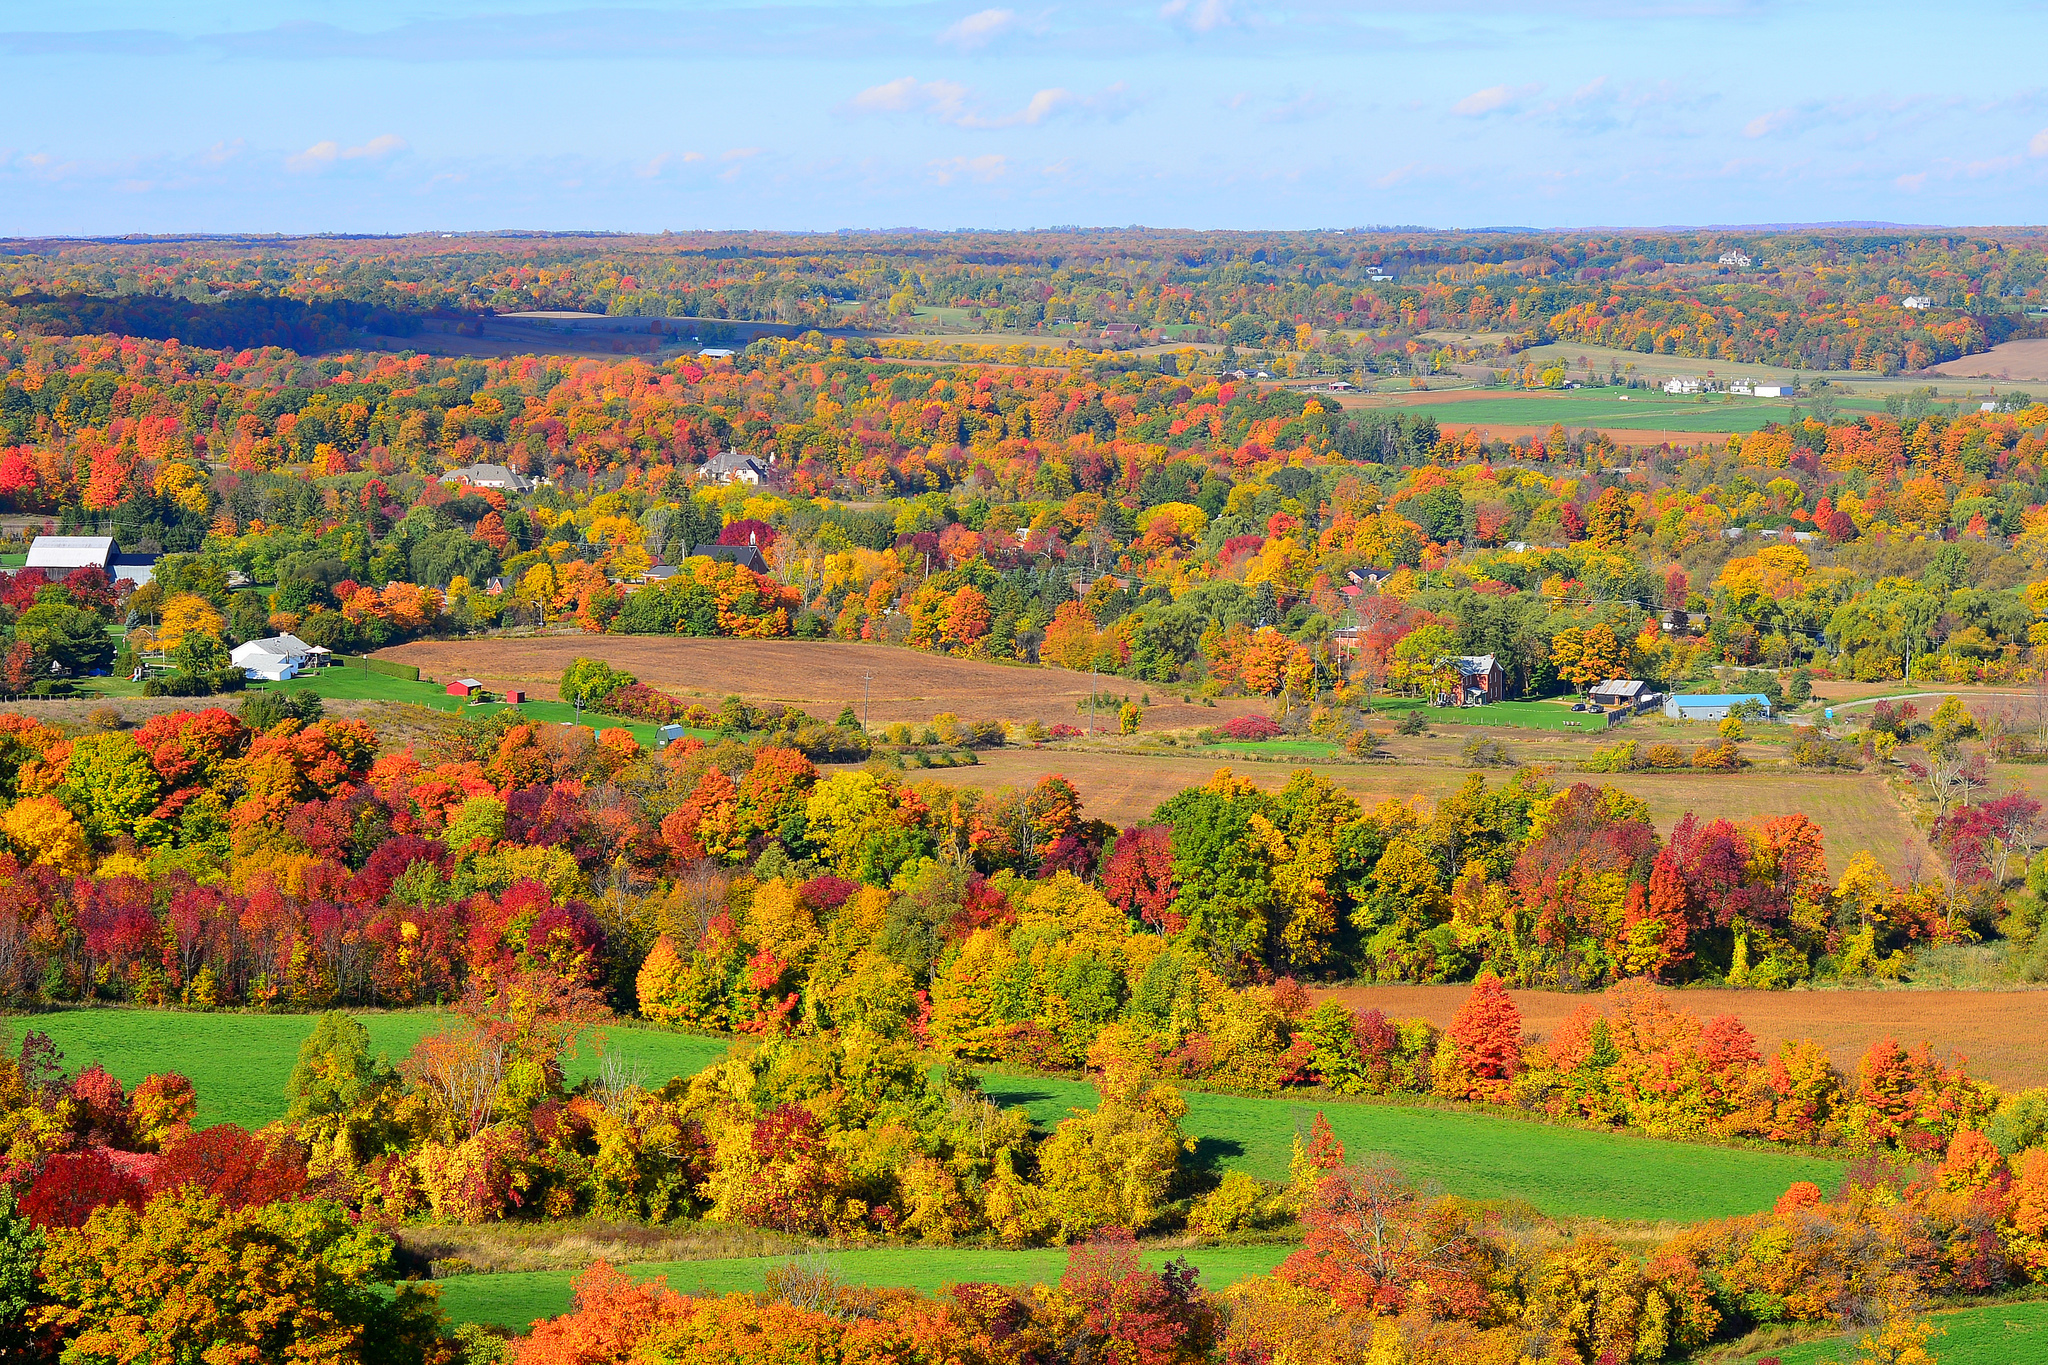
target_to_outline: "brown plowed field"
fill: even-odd
[[[748,640],[579,635],[411,643],[380,651],[378,657],[416,666],[435,682],[473,675],[495,691],[518,686],[536,698],[553,698],[562,672],[575,657],[599,658],[674,696],[715,705],[727,695],[796,705],[828,721],[845,705],[863,706],[864,675],[873,675],[868,694],[872,722],[923,721],[943,711],[968,719],[1086,723],[1086,713],[1076,709],[1090,692],[1091,675],[1050,668],[1005,665],[937,656],[889,646],[832,641]],[[1149,731],[1219,723],[1238,714],[1266,714],[1270,704],[1254,699],[1220,703],[1214,708],[1181,703],[1155,687],[1144,725]],[[1106,677],[1098,681],[1103,690],[1140,697],[1146,685]]]
[[[1888,1035],[1908,1047],[1927,1041],[1942,1055],[1957,1053],[1969,1060],[1971,1073],[2010,1089],[2048,1084],[2048,991],[1838,990],[1777,992],[1701,989],[1673,992],[1674,1002],[1701,1018],[1733,1013],[1744,1022],[1767,1054],[1783,1039],[1811,1039],[1824,1045],[1837,1067],[1850,1073],[1869,1045]],[[1336,999],[1355,1010],[1378,1008],[1390,1018],[1419,1017],[1446,1027],[1470,991],[1466,985],[1350,987],[1309,991],[1315,1000]],[[1510,993],[1522,1015],[1525,1031],[1543,1039],[1590,995],[1517,989]]]

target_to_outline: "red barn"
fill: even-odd
[[[448,684],[445,691],[448,695],[460,697],[469,697],[483,690],[483,684],[478,680],[471,678],[462,678]]]

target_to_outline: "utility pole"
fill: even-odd
[[[863,726],[864,732],[871,727],[870,685],[873,676],[871,672],[864,675],[863,708]]]

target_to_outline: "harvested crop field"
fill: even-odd
[[[872,722],[924,721],[943,711],[968,719],[1087,723],[1077,706],[1089,696],[1091,675],[1057,669],[950,658],[901,648],[852,642],[576,635],[417,642],[380,651],[377,657],[417,666],[436,682],[474,675],[493,691],[518,686],[533,696],[554,698],[561,673],[574,657],[598,658],[675,697],[715,704],[726,695],[795,705],[829,721],[848,703],[860,709],[866,685]],[[1144,726],[1150,731],[1220,723],[1237,714],[1265,714],[1271,707],[1263,698],[1221,702],[1214,708],[1183,703],[1154,687]],[[1120,677],[1093,680],[1105,690],[1139,697],[1147,687]]]
[[[1811,1039],[1824,1045],[1837,1067],[1851,1073],[1870,1044],[1888,1036],[1908,1047],[1927,1041],[1940,1055],[1959,1054],[1969,1060],[1971,1073],[2008,1088],[2048,1085],[2048,991],[1959,991],[1905,988],[1876,990],[1749,991],[1729,989],[1698,989],[1673,992],[1675,1003],[1703,1018],[1732,1013],[1742,1020],[1767,1053],[1784,1039]],[[1335,999],[1355,1010],[1377,1008],[1391,1018],[1422,1018],[1447,1027],[1470,991],[1469,985],[1398,985],[1311,989],[1315,1000]],[[1526,1031],[1539,1039],[1548,1036],[1575,1008],[1598,997],[1556,991],[1511,990]]]
[[[1925,373],[1945,377],[1981,378],[2008,381],[2048,382],[2048,339],[2034,338],[2003,342],[1985,353],[1967,355],[1931,368]]]
[[[1225,765],[1262,788],[1278,790],[1299,766],[1315,767],[1331,781],[1368,804],[1417,796],[1432,802],[1457,789],[1473,773],[1449,761],[1365,765],[1243,761],[1223,754],[1153,755],[1052,748],[1038,750],[1007,748],[983,753],[978,766],[908,773],[908,778],[987,788],[1028,787],[1050,773],[1062,774],[1077,787],[1088,815],[1122,825],[1146,820],[1161,802],[1185,787],[1200,785]],[[1689,773],[1577,774],[1560,769],[1551,779],[1561,786],[1578,780],[1614,785],[1643,799],[1660,831],[1667,834],[1685,813],[1736,820],[1804,812],[1824,831],[1830,868],[1838,872],[1858,851],[1869,849],[1897,875],[1904,875],[1921,856],[1921,841],[1877,776],[1774,773],[1721,776]],[[1503,772],[1487,774],[1490,784],[1508,780]]]

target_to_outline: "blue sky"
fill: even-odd
[[[0,9],[0,235],[191,231],[981,227],[1138,224],[1181,227],[1590,226],[1877,220],[1945,224],[2040,224],[2048,193],[2048,4],[1748,4],[1735,0],[1555,0],[1544,4],[1463,0],[1417,8],[1326,0],[1096,0],[1092,3],[730,3],[725,0],[579,6],[572,0],[359,0],[353,4],[14,0]]]

